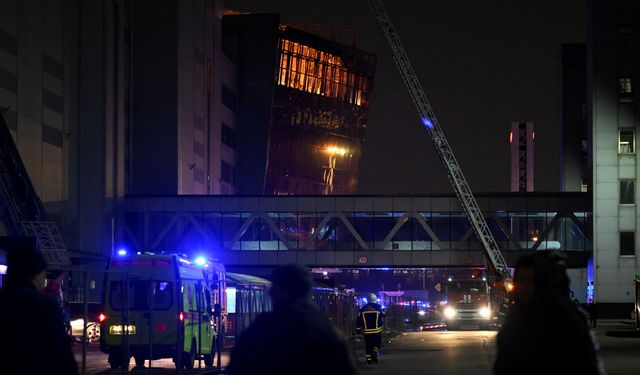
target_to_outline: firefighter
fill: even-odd
[[[368,302],[359,311],[356,324],[358,332],[363,334],[365,343],[366,359],[368,364],[377,363],[381,347],[382,336],[382,332],[384,328],[384,323],[383,319],[386,315],[386,311],[384,311],[381,305],[377,303],[377,299],[376,295],[372,293],[369,297]]]

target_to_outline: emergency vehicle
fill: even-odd
[[[206,366],[212,366],[215,352],[220,352],[221,342],[216,338],[222,338],[218,328],[222,329],[225,312],[225,270],[221,263],[200,258],[190,260],[180,256],[164,254],[160,255],[150,254],[130,255],[122,254],[110,259],[106,271],[102,310],[99,318],[101,326],[101,350],[109,355],[108,360],[111,368],[128,367],[131,356],[135,358],[136,364],[142,366],[146,359],[173,358],[177,368],[192,369],[196,359],[202,358]]]
[[[455,280],[451,279],[446,285],[446,296],[447,300],[444,306],[444,317],[448,330],[455,330],[464,325],[472,326],[477,326],[481,329],[488,329],[492,321],[492,315],[489,286],[485,279],[461,279]]]

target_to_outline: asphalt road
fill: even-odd
[[[363,375],[386,374],[410,375],[415,374],[458,374],[469,375],[492,374],[492,366],[495,356],[495,345],[496,331],[431,331],[407,333],[399,337],[390,344],[383,345],[383,353],[378,364],[366,365],[363,349],[357,350],[358,359]],[[635,333],[636,337],[628,337],[633,331],[631,322],[606,321],[599,324],[596,334],[607,375],[640,375],[640,333]],[[617,333],[622,333],[621,337],[615,337]]]
[[[496,331],[430,331],[426,332],[412,332],[403,334],[390,343],[383,344],[383,353],[378,364],[366,365],[362,343],[355,344],[362,375],[389,374],[407,375],[418,374],[461,374],[465,375],[492,374],[491,368],[495,355],[495,345]],[[620,322],[611,321],[600,323],[596,332],[605,366],[609,375],[640,374],[640,337],[626,337],[633,329],[630,322]],[[122,370],[110,370],[107,361],[107,356],[100,352],[96,344],[92,344],[87,354],[87,374],[95,375],[100,374],[110,375],[123,374]],[[135,362],[131,359],[130,374],[177,374],[172,359],[166,359],[153,361],[151,370],[134,368]],[[182,374],[206,374],[215,372],[205,369],[189,371],[183,371]],[[227,365],[229,358],[226,352],[221,359],[223,367]],[[81,364],[81,353],[76,345],[76,358]],[[612,333],[621,332],[623,337],[613,337]]]
[[[383,345],[383,354],[379,359],[379,364],[366,365],[363,358],[364,354],[361,350],[357,351],[363,375],[386,374],[400,374],[404,375],[421,374],[463,374],[467,375],[478,374],[491,374],[491,368],[495,352],[495,331],[432,331],[428,332],[415,332],[407,333],[398,338],[390,345]]]
[[[87,352],[86,369],[85,375],[114,375],[123,374],[123,369],[111,370],[107,360],[107,355],[99,351],[97,343],[90,344]],[[145,368],[136,368],[133,357],[130,362],[129,370],[129,374],[144,374],[163,375],[176,374],[177,372],[172,359],[161,359],[152,361],[150,369],[149,366],[149,361],[146,361]],[[205,369],[203,361],[202,368],[198,369],[198,362],[195,362],[195,366],[194,370],[183,370],[181,374],[188,375],[195,374],[202,375],[216,372],[210,369]],[[82,353],[80,345],[74,347],[74,353],[81,372],[82,360]],[[229,357],[228,353],[223,353],[221,361],[223,367],[228,364]],[[217,358],[214,360],[217,362]]]

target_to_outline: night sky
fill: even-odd
[[[561,86],[561,43],[585,43],[585,0],[546,0],[528,1],[496,0],[410,1],[386,0],[385,5],[417,74],[473,191],[477,192],[510,191],[510,155],[508,139],[510,125],[513,120],[531,120],[535,122],[536,135],[535,162],[535,191],[558,191],[560,186]],[[341,0],[227,0],[227,8],[247,12],[279,12],[282,23],[349,27],[358,29],[357,48],[377,54],[378,62],[373,92],[369,110],[369,122],[360,168],[359,194],[416,194],[449,193],[453,191],[392,59],[391,54],[366,0],[349,1]]]

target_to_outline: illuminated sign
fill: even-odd
[[[226,307],[227,313],[235,313],[236,311],[236,288],[231,287],[227,287],[229,288],[226,288],[226,294],[227,300]]]

